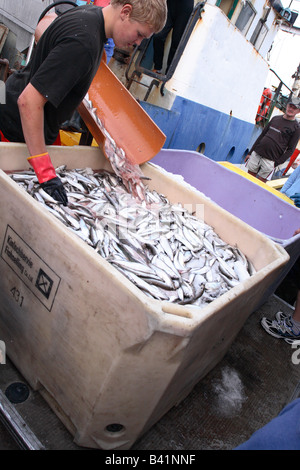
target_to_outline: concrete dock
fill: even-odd
[[[153,450],[176,451],[199,450],[230,450],[249,438],[252,433],[264,425],[277,415],[287,403],[300,395],[299,385],[300,377],[300,346],[294,348],[283,340],[274,338],[264,332],[260,324],[260,319],[264,316],[272,319],[277,311],[293,312],[292,306],[273,294],[258,310],[252,313],[239,333],[225,356],[217,366],[195,386],[189,396],[163,416],[159,421],[134,444],[131,450],[137,451],[142,450],[149,451]],[[0,450],[26,448],[33,442],[31,449],[64,450],[87,450],[73,443],[73,438],[46,403],[40,393],[29,388],[29,395],[25,402],[11,405],[24,428],[28,430],[28,443],[22,441],[22,436],[16,436],[13,428],[9,431],[2,412],[2,421],[0,425]],[[18,382],[27,385],[27,383],[7,358],[7,363],[0,366],[0,390],[4,396],[9,385]]]

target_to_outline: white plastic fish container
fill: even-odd
[[[142,167],[145,175],[151,177],[149,186],[164,194],[174,203],[189,204],[192,210],[204,203],[204,218],[226,242],[238,246],[254,265],[258,272],[203,308],[178,305],[149,298],[81,239],[74,234],[6,175],[4,171],[0,170],[0,237],[1,241],[0,316],[0,339],[5,342],[8,355],[33,388],[39,390],[73,435],[76,443],[83,446],[105,449],[129,449],[135,441],[174,405],[180,402],[191,391],[195,384],[221,360],[246,320],[288,259],[286,251],[268,238],[205,198],[196,190],[182,185],[154,166],[146,164]],[[97,148],[77,147],[51,147],[50,152],[54,165],[68,164],[68,168],[110,168],[109,163]],[[26,147],[22,144],[2,144],[0,146],[0,165],[3,170],[14,171],[28,168]]]

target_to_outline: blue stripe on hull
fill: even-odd
[[[167,136],[164,148],[190,150],[198,150],[211,159],[217,161],[229,161],[232,163],[241,163],[255,140],[259,136],[261,129],[251,123],[238,119],[197,103],[184,99],[180,97],[176,97],[172,109],[168,110],[145,102],[140,103],[154,121]]]

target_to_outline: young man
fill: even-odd
[[[281,189],[280,193],[281,192],[289,197],[294,200],[295,207],[296,206],[300,208],[300,164],[291,174]]]
[[[281,164],[291,157],[295,149],[300,137],[300,127],[299,123],[296,119],[296,115],[300,112],[300,97],[293,97],[287,105],[286,111],[283,116],[277,116],[273,117],[263,130],[251,149],[245,160],[248,164],[248,173],[265,182],[276,166]]]
[[[165,0],[111,0],[110,4],[104,8],[91,5],[75,7],[59,16],[49,25],[39,39],[29,64],[22,70],[15,73],[6,81],[6,104],[0,105],[0,129],[7,140],[17,142],[26,142],[30,156],[28,160],[34,170],[43,189],[58,201],[66,205],[67,197],[61,181],[56,174],[46,147],[54,143],[57,137],[61,123],[69,119],[86,94],[99,66],[107,38],[112,38],[117,46],[124,49],[135,44],[140,44],[142,40],[161,30],[165,23],[167,10]]]
[[[261,324],[265,331],[274,337],[285,340],[289,344],[300,344],[300,255],[292,267],[286,278],[292,287],[297,291],[293,315],[288,315],[280,311],[275,314],[275,320],[270,320],[265,317],[261,318]],[[300,234],[300,228],[295,231],[294,236]]]

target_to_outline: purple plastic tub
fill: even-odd
[[[175,175],[181,175],[185,181],[208,197],[223,208],[284,247],[289,254],[290,260],[284,267],[280,275],[266,293],[262,303],[273,293],[289,271],[297,259],[300,253],[300,234],[294,236],[294,231],[300,228],[300,209],[294,206],[243,176],[196,152],[191,151],[163,149],[150,161]]]

